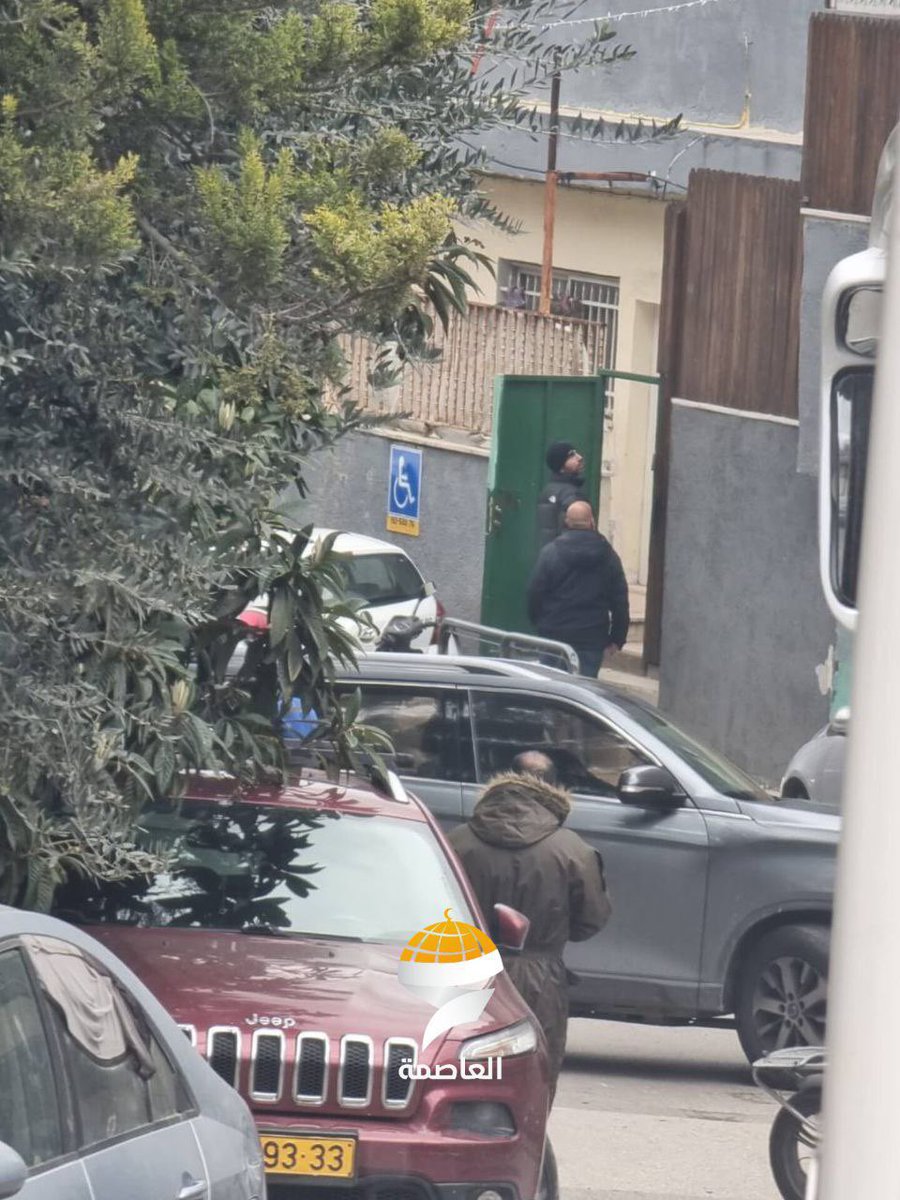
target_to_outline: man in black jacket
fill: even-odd
[[[620,649],[624,646],[629,624],[628,586],[620,559],[606,538],[596,530],[592,511],[587,501],[575,500],[566,509],[564,531],[541,551],[528,588],[527,599],[529,616],[539,635],[571,644],[578,654],[582,675],[596,677],[602,664],[604,652],[611,644]]]
[[[583,471],[585,459],[569,441],[556,441],[548,447],[545,458],[546,463],[552,473],[551,480],[540,494],[537,504],[538,544],[540,549],[556,538],[563,528],[563,519],[568,506],[575,500],[584,499],[583,489],[584,481]]]

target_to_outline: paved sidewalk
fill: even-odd
[[[576,1019],[570,1021],[567,1054],[550,1123],[551,1136],[558,1159],[562,1200],[777,1200],[778,1194],[768,1167],[768,1135],[776,1108],[754,1084],[733,1030],[652,1027]]]

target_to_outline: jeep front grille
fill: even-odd
[[[354,1107],[367,1105],[371,1098],[372,1072],[372,1043],[370,1038],[346,1036],[341,1039],[338,1098],[341,1105]]]
[[[213,1069],[225,1080],[234,1087],[237,1087],[240,1055],[241,1032],[235,1027],[211,1027],[207,1037],[207,1058]]]
[[[408,1039],[394,1038],[387,1041],[385,1051],[382,1099],[385,1107],[404,1108],[410,1099],[414,1081],[400,1076],[400,1069],[405,1063],[414,1064],[416,1060],[416,1043]]]
[[[258,1030],[253,1033],[251,1056],[251,1081],[250,1094],[253,1099],[275,1101],[280,1095],[282,1086],[284,1051],[284,1034],[279,1031],[270,1032]]]
[[[318,1033],[304,1033],[298,1037],[294,1094],[298,1104],[323,1104],[325,1097],[329,1041],[326,1035]]]
[[[386,1109],[401,1110],[411,1103],[415,1083],[399,1074],[404,1063],[416,1063],[416,1042],[405,1038],[389,1038],[377,1051],[372,1039],[364,1035],[346,1035],[334,1046],[323,1032],[303,1032],[296,1036],[281,1029],[261,1028],[245,1033],[236,1027],[218,1026],[208,1029],[205,1045],[206,1056],[213,1069],[233,1087],[245,1087],[250,1100],[272,1105],[284,1100],[300,1107],[366,1108],[374,1101]],[[241,1074],[243,1060],[249,1060],[247,1074]],[[181,1026],[190,1039],[191,1027]]]

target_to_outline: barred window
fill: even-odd
[[[619,280],[615,278],[577,273],[553,269],[551,312],[597,323],[604,326],[606,335],[601,344],[603,348],[603,361],[594,364],[595,368],[614,369],[617,337],[619,297]],[[522,307],[535,312],[539,308],[541,275],[540,266],[501,259],[498,265],[498,304],[507,307]]]

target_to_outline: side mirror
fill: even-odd
[[[521,951],[524,947],[530,927],[530,919],[511,907],[498,902],[494,907],[494,928],[496,932],[496,941],[499,947],[517,951]]]
[[[886,261],[884,251],[873,248],[840,261],[830,274],[823,293],[821,394],[820,399],[819,530],[820,575],[825,598],[834,617],[845,628],[855,630],[857,611],[857,592],[875,368]]]
[[[649,765],[627,768],[620,776],[617,785],[617,793],[621,803],[644,807],[666,809],[680,806],[684,798],[683,793],[674,777],[665,768]]]
[[[15,1196],[19,1194],[27,1181],[28,1171],[24,1162],[17,1152],[7,1144],[0,1142],[0,1200]]]
[[[829,723],[829,734],[846,734],[849,728],[851,711],[848,706],[844,706],[835,712]]]
[[[416,759],[412,754],[406,753],[395,753],[392,755],[385,756],[390,760],[391,764],[396,771],[401,774],[409,774],[414,773],[417,765]]]

